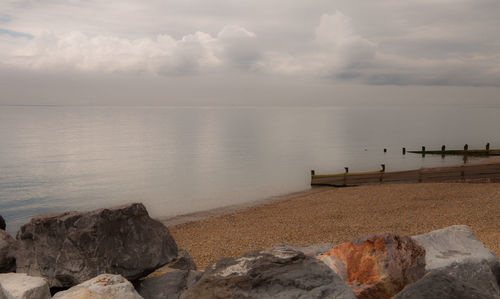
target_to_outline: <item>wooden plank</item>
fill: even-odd
[[[372,174],[370,175],[348,176],[347,176],[346,180],[346,184],[349,185],[371,184],[374,183],[380,183],[380,180],[381,174]]]

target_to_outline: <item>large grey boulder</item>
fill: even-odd
[[[196,283],[201,277],[203,273],[202,271],[190,270],[183,270],[172,268],[168,266],[164,266],[138,281],[136,288],[140,295],[148,299],[178,299],[184,291]]]
[[[160,222],[151,218],[142,204],[137,203],[106,209],[101,209],[89,212],[69,212],[45,215],[34,217],[29,223],[22,226],[17,234],[18,248],[16,252],[17,266],[17,272],[27,273],[36,276],[42,276],[47,278],[51,287],[70,287],[83,282],[103,273],[119,274],[130,280],[134,280],[144,276],[175,259],[178,251],[176,243],[165,226]]]
[[[74,298],[83,299],[144,299],[135,290],[132,284],[120,275],[102,274],[101,275],[82,283],[67,290],[55,294],[54,299],[76,299]]]
[[[319,260],[305,256],[303,253],[288,249],[275,249],[267,251],[256,251],[248,253],[238,258],[224,258],[208,266],[200,280],[181,295],[182,299],[197,298],[257,298],[261,299],[268,298],[348,298],[352,299],[356,298],[353,292],[343,281],[340,277]]]
[[[396,295],[393,299],[473,299],[499,299],[500,297],[488,293],[474,285],[460,280],[443,270],[433,270],[418,281],[405,287],[401,292]]]
[[[49,287],[46,279],[39,277],[35,277],[29,276],[25,274],[13,273],[8,273],[4,274],[0,274],[0,298],[4,299],[47,299],[51,298],[50,293]]]
[[[479,263],[485,260],[492,268],[498,263],[498,259],[495,253],[485,247],[483,243],[478,240],[471,229],[465,225],[455,225],[424,234],[411,237],[416,240],[425,248],[426,252],[425,258],[426,264],[426,271],[430,271],[436,269],[441,269],[456,263],[460,264],[466,262]]]
[[[444,288],[452,293],[449,294],[457,294],[458,298],[471,298],[469,296],[480,296],[476,298],[497,298],[498,294],[498,276],[497,270],[500,266],[499,261],[494,252],[485,247],[483,243],[476,238],[471,228],[465,225],[455,225],[424,234],[411,237],[421,244],[426,249],[426,272],[435,272],[432,277],[437,277],[436,283],[431,283],[427,277],[425,281],[421,282],[417,282],[417,286],[424,284],[429,289],[425,292],[421,294],[438,294],[431,298],[438,298],[441,291],[438,291],[440,283],[444,283],[449,278],[455,279],[454,283]],[[414,285],[411,287],[411,296],[402,298],[409,298],[412,296],[420,296],[416,293]],[[442,298],[454,298],[453,295]],[[477,291],[480,295],[474,295]],[[495,285],[495,278],[497,281]]]
[[[0,230],[0,273],[14,272],[16,268],[16,263],[14,253],[15,240],[6,232],[4,230]]]

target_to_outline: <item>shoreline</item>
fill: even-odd
[[[223,216],[244,211],[245,210],[285,201],[299,197],[324,192],[334,187],[312,187],[309,189],[269,197],[261,199],[254,200],[247,202],[205,210],[168,217],[162,217],[156,218],[168,227],[181,225],[192,222],[196,222],[215,217]]]
[[[163,217],[158,217],[156,218],[168,227],[172,226],[176,226],[192,222],[202,221],[206,219],[228,215],[235,213],[241,212],[248,209],[257,208],[262,206],[292,199],[299,197],[317,193],[325,192],[330,189],[335,188],[342,188],[344,187],[326,186],[311,186],[311,188],[300,191],[292,192],[268,197],[237,204],[219,207],[211,209],[173,216]],[[479,165],[481,164],[500,163],[500,157],[492,157],[486,160],[478,162],[470,163],[468,164],[475,164]],[[387,183],[383,185],[418,184],[422,183]],[[438,168],[444,166],[432,166],[424,168]],[[346,188],[355,188],[360,186],[346,186]],[[375,186],[379,184],[368,185],[371,186]],[[473,182],[464,182],[467,183],[475,183]]]

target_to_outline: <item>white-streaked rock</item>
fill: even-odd
[[[241,257],[235,258],[224,258],[207,267],[203,277],[181,294],[181,299],[217,298],[221,299],[230,298],[253,298],[257,299],[286,298],[322,298],[355,299],[353,291],[346,285],[342,279],[319,260],[306,256],[301,252],[295,251],[288,248],[275,248],[271,250],[257,251],[248,253]]]
[[[288,249],[300,252],[307,256],[315,258],[329,251],[335,245],[332,243],[320,243],[322,244],[318,244],[307,246],[293,246],[285,244],[281,244],[274,247],[272,248],[275,249]]]
[[[65,291],[59,292],[55,294],[54,299],[72,299],[76,298],[81,299],[144,299],[135,290],[133,286],[130,282],[120,275],[106,274],[102,274],[98,276],[73,287]]]
[[[35,277],[26,275],[28,274],[18,273],[6,273],[4,274],[0,274],[0,299],[46,299],[51,298],[50,293],[49,287],[46,279],[41,277]]]
[[[425,261],[426,259],[426,271],[445,268],[455,263],[463,263],[467,262],[478,263],[485,261],[492,267],[498,263],[498,259],[494,252],[485,247],[483,243],[476,238],[471,228],[465,225],[455,225],[424,234],[411,237],[416,240],[425,248],[426,252]]]

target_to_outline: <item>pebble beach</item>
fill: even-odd
[[[239,256],[249,251],[269,248],[283,243],[291,245],[304,246],[322,243],[341,243],[367,235],[383,232],[392,232],[404,235],[416,235],[456,224],[464,224],[470,226],[478,239],[500,256],[500,183],[422,183],[420,184],[407,184],[377,185],[343,188],[318,188],[279,199],[239,208],[230,208],[212,213],[206,212],[184,217],[184,221],[177,219],[164,220],[179,247],[187,249],[198,266],[202,269],[219,258]]]

